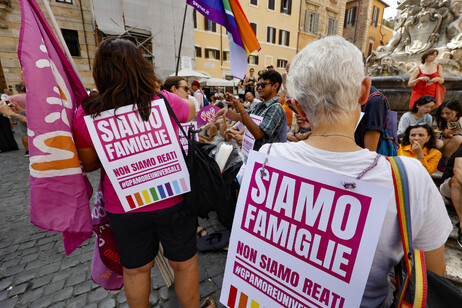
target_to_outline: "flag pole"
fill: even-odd
[[[178,74],[179,68],[179,63],[181,55],[182,42],[183,38],[185,22],[187,10],[188,4],[186,4],[185,7],[184,15],[183,20],[181,35],[180,39],[179,48],[178,56],[177,60],[175,76],[179,75]]]
[[[81,78],[79,72],[66,44],[59,27],[52,11],[49,5],[48,0],[42,0],[42,1],[44,5],[51,22],[54,28],[59,41],[67,57],[77,76],[82,84],[83,85],[82,79]]]

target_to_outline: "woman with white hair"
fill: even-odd
[[[355,178],[369,168],[361,180],[392,188],[393,182],[390,163],[383,157],[377,158],[378,153],[357,147],[354,138],[354,131],[360,115],[360,106],[367,101],[372,80],[365,76],[361,52],[352,44],[338,36],[329,36],[310,44],[297,54],[291,63],[288,79],[288,89],[294,99],[293,103],[301,115],[309,119],[312,133],[309,139],[294,143],[264,145],[260,151],[289,160],[312,167]],[[452,227],[440,195],[430,176],[418,160],[402,157],[409,179],[409,194],[412,219],[412,232],[414,248],[424,251],[426,260],[427,268],[441,276],[445,271],[444,246]],[[389,283],[388,274],[401,259],[403,255],[395,198],[391,197],[385,218],[362,300],[361,307],[389,307],[391,303],[389,297]]]

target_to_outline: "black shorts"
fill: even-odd
[[[162,244],[165,257],[170,260],[180,262],[185,261],[193,257],[197,253],[196,241],[197,217],[185,216],[180,213],[184,206],[184,202],[181,203],[172,207],[156,211],[135,213],[125,213],[121,214],[107,213],[112,232],[120,252],[121,262],[124,267],[130,269],[140,267],[150,262],[154,259],[158,252],[159,240]]]

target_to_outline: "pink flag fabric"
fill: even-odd
[[[91,193],[91,187],[81,168],[72,136],[72,123],[75,110],[87,94],[83,86],[61,48],[36,1],[32,0],[20,0],[21,8],[21,26],[18,53],[27,89],[27,110],[30,162],[30,177],[31,223],[43,229],[63,233],[64,246],[67,256],[93,234],[89,204]]]

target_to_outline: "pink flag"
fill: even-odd
[[[27,88],[27,110],[30,162],[31,212],[31,222],[41,228],[62,233],[66,254],[70,254],[84,241],[92,235],[92,228],[89,204],[91,193],[91,187],[81,168],[72,136],[72,122],[75,110],[87,94],[83,86],[66,57],[38,5],[35,0],[21,0],[21,28],[19,41],[18,54]]]

